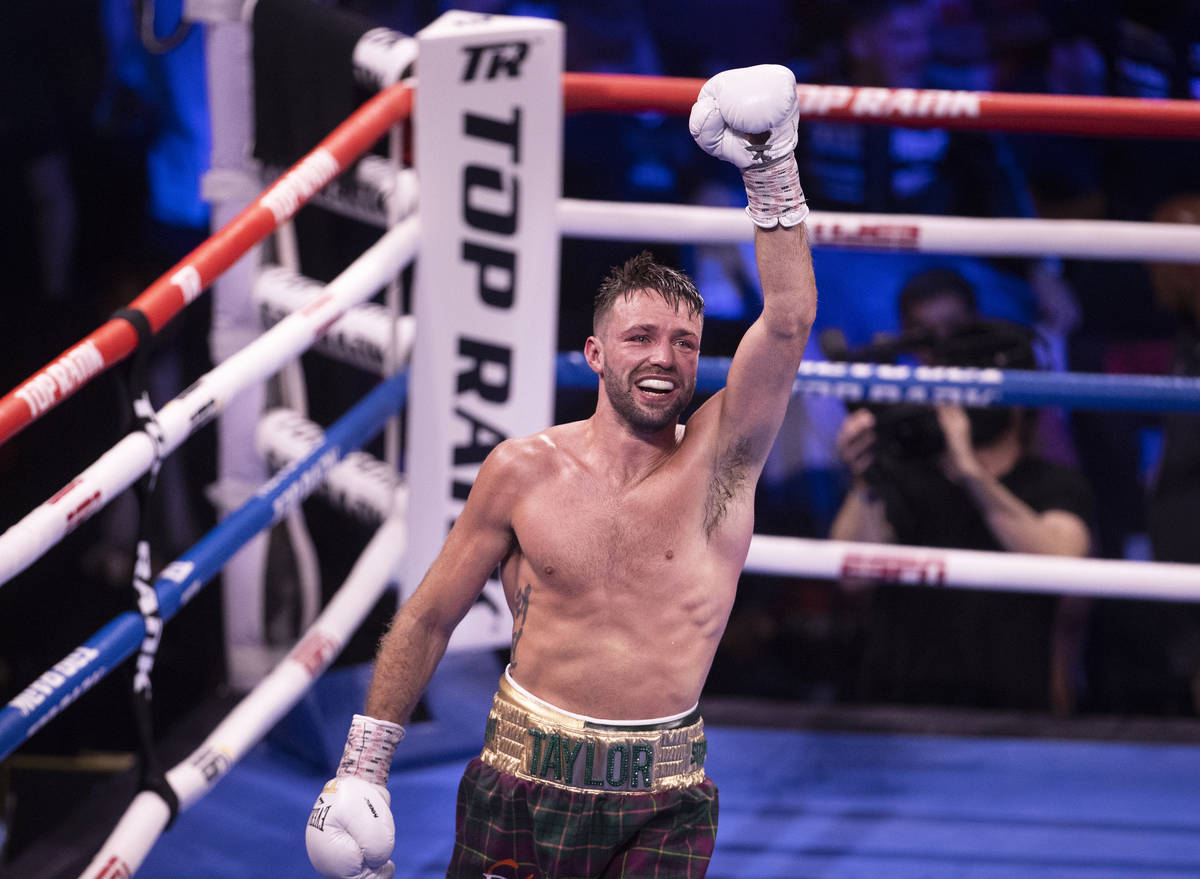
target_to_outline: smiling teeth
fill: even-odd
[[[669,391],[674,389],[674,383],[665,380],[645,379],[638,382],[638,387],[646,390],[663,391]]]

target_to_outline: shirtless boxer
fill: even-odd
[[[815,313],[816,294],[803,219],[808,214],[796,171],[797,106],[794,77],[786,68],[766,65],[723,72],[706,83],[691,113],[690,130],[703,149],[740,167],[746,184],[764,298],[763,312],[741,340],[725,386],[681,425],[677,422],[695,390],[704,303],[688,278],[641,255],[609,274],[596,299],[593,334],[585,343],[586,360],[599,377],[598,407],[589,419],[498,444],[482,466],[468,500],[436,560],[383,639],[363,715],[355,715],[341,765],[315,805],[305,839],[316,869],[329,876],[383,879],[392,875],[393,826],[385,784],[393,750],[455,627],[498,565],[514,620],[512,656],[488,718],[483,753],[469,764],[460,787],[455,850],[447,876],[477,879],[505,860],[520,877],[644,876],[695,877],[705,874],[715,835],[718,792],[703,770],[706,747],[697,703],[731,607],[753,529],[753,497],[757,479],[782,420]]]

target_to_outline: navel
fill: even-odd
[[[665,559],[669,560],[673,559],[674,555],[673,550],[668,549],[665,553]]]

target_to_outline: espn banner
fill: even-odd
[[[418,34],[418,84],[414,119],[415,159],[420,181],[421,240],[416,268],[415,318],[418,329],[412,359],[407,431],[411,539],[403,591],[407,598],[430,566],[464,503],[484,458],[503,439],[537,432],[552,424],[557,333],[559,242],[555,211],[561,188],[563,31],[558,21],[448,11]],[[498,580],[492,580],[452,637],[450,648],[499,646],[510,642],[512,621]]]

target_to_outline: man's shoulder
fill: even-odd
[[[569,424],[557,425],[527,436],[509,438],[498,444],[488,456],[488,465],[496,471],[517,476],[534,476],[540,470],[553,465],[567,449],[575,442],[580,422]]]

